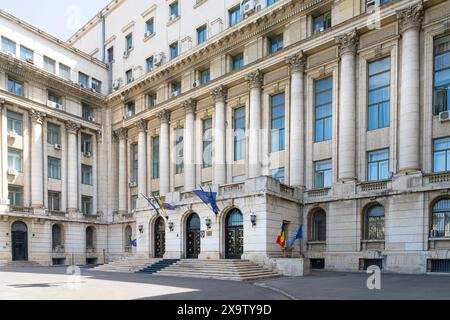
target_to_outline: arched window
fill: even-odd
[[[52,245],[53,249],[61,248],[63,244],[63,235],[62,228],[59,224],[55,224],[52,228]]]
[[[95,247],[95,229],[92,227],[88,227],[86,230],[86,249],[94,249]]]
[[[446,237],[450,237],[450,199],[442,199],[435,204],[432,209],[432,237],[442,238]]]
[[[125,241],[125,247],[130,249],[131,245],[132,230],[131,226],[127,226],[125,229],[124,233]]]
[[[226,226],[229,227],[238,227],[243,226],[243,216],[239,209],[233,209],[228,215],[226,221]]]
[[[201,226],[201,224],[199,216],[195,213],[193,213],[189,218],[187,225],[188,230],[200,230]]]
[[[367,210],[365,218],[365,240],[369,240],[380,241],[384,240],[385,236],[384,230],[385,224],[385,214],[384,207],[380,205],[375,206],[371,207]]]
[[[320,209],[312,213],[311,226],[311,241],[326,241],[326,215],[325,211]]]

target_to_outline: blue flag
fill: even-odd
[[[160,214],[160,212],[159,211],[151,200],[152,199],[150,199],[146,196],[142,194],[141,195],[142,197],[146,199],[152,208],[156,211],[159,216]]]
[[[204,191],[202,187],[200,190],[196,190],[194,191],[195,193],[206,205],[210,205],[212,209],[212,210],[216,215],[220,213],[220,210],[218,206],[216,201],[217,193],[215,192],[210,191],[208,192]]]
[[[296,241],[297,240],[301,240],[303,237],[302,229],[302,225],[299,226],[301,227],[299,227],[295,236],[295,237],[292,238],[290,243],[290,247],[292,247]]]

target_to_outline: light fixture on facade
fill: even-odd
[[[169,230],[172,232],[174,228],[174,224],[171,220],[168,224]]]
[[[143,234],[144,230],[144,226],[143,225],[139,225],[139,227],[138,228],[140,233]]]
[[[206,218],[205,221],[206,225],[208,229],[211,229],[212,222],[210,218]]]
[[[251,222],[253,227],[256,226],[256,222],[257,218],[255,214],[252,213],[250,217]]]

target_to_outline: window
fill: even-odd
[[[439,139],[438,139],[434,141],[434,172],[437,173],[446,172],[450,171],[450,137]]]
[[[205,25],[197,29],[197,44],[199,44],[199,45],[205,42],[206,42],[207,38],[207,26]]]
[[[181,128],[180,129],[176,129],[175,134],[175,139],[176,137],[175,143],[175,147],[176,167],[176,174],[182,174],[184,171],[184,130],[185,129]]]
[[[246,111],[245,106],[234,110],[234,161],[245,160],[246,148]]]
[[[95,228],[90,226],[86,228],[86,249],[95,249],[96,239],[96,233]],[[83,197],[86,198],[88,197]]]
[[[200,80],[201,84],[205,84],[209,82],[210,80],[210,69],[206,69],[208,70],[201,71],[200,74]]]
[[[71,80],[71,68],[63,64],[59,63],[59,75],[63,78],[67,80]]]
[[[332,80],[332,76],[324,79],[315,81],[315,86],[315,138],[316,142],[320,142],[332,139],[332,101],[333,97],[332,88],[333,87]]]
[[[125,41],[126,52],[130,51],[133,47],[133,38],[132,33],[131,33],[126,36]]]
[[[130,145],[131,157],[131,181],[137,183],[138,181],[138,144],[132,144]]]
[[[283,34],[280,34],[269,39],[269,52],[270,54],[275,53],[283,48]]]
[[[325,30],[331,27],[331,11],[329,11],[325,13],[315,17],[313,17],[313,34],[315,34]]]
[[[18,135],[22,135],[22,128],[23,118],[22,114],[16,113],[11,111],[7,111],[7,126],[8,132],[14,132]]]
[[[242,19],[240,6],[237,6],[229,10],[229,26],[231,27],[235,25],[241,21]]]
[[[61,180],[61,160],[56,158],[50,157],[48,157],[48,178],[57,180]]]
[[[232,70],[238,70],[242,68],[244,64],[244,57],[243,53],[241,53],[234,56],[232,56]]]
[[[272,170],[272,178],[277,180],[281,183],[285,183],[285,168],[283,167],[284,168],[280,168]]]
[[[34,61],[34,54],[33,50],[27,48],[23,46],[20,46],[20,58],[23,60]]]
[[[11,186],[11,184],[8,188],[8,198],[11,206],[22,207],[23,205],[23,187],[17,186]]]
[[[88,196],[82,196],[82,213],[85,215],[91,215],[93,211],[93,198]],[[87,240],[87,244],[88,246],[88,242]],[[93,240],[90,241],[93,242]]]
[[[49,191],[48,194],[48,207],[49,211],[58,212],[61,210],[61,193],[57,192]]]
[[[368,71],[369,78],[368,83],[368,130],[373,130],[390,126],[390,56],[370,63],[369,62]]]
[[[371,241],[380,241],[384,240],[385,236],[384,232],[385,218],[385,211],[383,206],[376,205],[370,208],[367,211],[365,219],[365,235],[364,239]]]
[[[16,55],[16,43],[8,38],[2,37],[1,36],[2,52],[6,53],[10,53],[14,55]]]
[[[135,103],[136,102],[132,101],[126,104],[126,110],[127,114],[126,112],[127,117],[131,117],[135,115],[136,112]]]
[[[92,135],[87,134],[85,133],[81,133],[81,151],[83,154],[88,153],[92,153]]]
[[[131,208],[132,210],[136,210],[137,209],[137,205],[138,197],[137,195],[133,195],[132,197],[131,195]]]
[[[450,238],[450,199],[442,199],[435,204],[432,209],[432,230],[434,231],[433,238]]]
[[[8,170],[15,170],[19,172],[22,172],[22,168],[23,164],[22,159],[23,159],[22,152],[21,150],[10,148],[8,148]]]
[[[108,47],[107,54],[107,60],[109,64],[112,64],[114,61],[114,47],[110,47],[109,49]]]
[[[61,130],[60,126],[57,125],[52,123],[48,123],[47,126],[47,140],[48,144],[52,145],[56,145],[56,144],[60,145],[61,143]]]
[[[151,72],[153,70],[154,66],[154,61],[153,56],[146,59],[147,72]]]
[[[101,81],[98,80],[94,78],[92,78],[91,82],[91,86],[94,91],[100,93],[101,91],[101,85],[102,85]]]
[[[436,39],[434,45],[434,111],[435,115],[437,115],[441,112],[445,111],[450,110],[450,35]]]
[[[170,48],[170,59],[174,59],[174,58],[178,57],[179,52],[178,47],[178,42],[174,42],[176,43],[171,44],[169,50]]]
[[[179,6],[178,1],[177,1],[173,2],[173,3],[169,5],[170,13],[171,18],[173,16],[178,17],[179,15]]]
[[[159,179],[159,155],[160,141],[159,136],[157,137],[153,137],[152,140],[152,179]]]
[[[24,96],[24,83],[20,81],[16,80],[12,78],[8,78],[8,90],[9,92],[19,96]]]
[[[273,96],[271,96],[271,152],[276,152],[285,150],[285,94],[281,93]]]
[[[133,73],[132,69],[131,69],[127,71],[126,72],[126,76],[127,84],[132,82],[133,80],[134,82]]]
[[[55,92],[48,91],[48,101],[56,104],[55,107],[59,109],[62,109],[63,107],[62,97],[60,95],[53,93]]]
[[[274,4],[279,0],[267,0],[267,6],[269,6]]]
[[[156,106],[157,102],[157,95],[155,94],[148,94],[147,97],[147,104],[149,108],[152,108]]]
[[[85,119],[89,121],[93,121],[95,117],[94,110],[91,106],[85,103],[82,103],[82,117]]]
[[[146,23],[146,29],[147,35],[150,35],[154,33],[154,18],[149,19]]]
[[[89,76],[81,72],[79,72],[79,82],[80,86],[82,86],[84,88],[88,88],[89,86]]]
[[[318,189],[329,188],[331,187],[333,182],[332,171],[332,161],[330,160],[325,160],[323,161],[319,161],[315,163],[315,188]]]
[[[385,150],[374,151],[368,153],[368,181],[372,181],[385,180],[389,178],[389,149],[383,149]]]
[[[56,72],[56,61],[48,57],[44,56],[43,60],[44,62],[44,70],[45,70],[51,73],[55,74]]]
[[[203,168],[208,168],[212,166],[212,118],[208,118],[208,119],[203,120],[203,156],[202,154],[203,162]]]
[[[312,241],[325,242],[326,240],[326,212],[321,209],[318,210],[312,213],[311,225],[310,240]]]
[[[93,170],[92,166],[82,164],[81,168],[81,172],[82,178],[81,176],[82,184],[85,185],[93,185]]]

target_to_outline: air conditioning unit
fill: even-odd
[[[128,118],[135,116],[133,115],[135,114],[131,111],[128,111],[126,115]]]
[[[95,118],[93,116],[89,116],[88,119],[88,121],[93,122],[95,121]]]
[[[169,21],[172,21],[176,19],[177,17],[177,15],[173,14],[172,14],[169,19]]]
[[[193,86],[192,84],[193,88],[196,88],[200,86],[201,84],[200,80],[196,80],[193,84]]]
[[[153,33],[154,32],[146,31],[145,33],[145,37],[148,37],[152,35]]]
[[[18,171],[14,169],[10,169],[7,171],[7,175],[12,176],[16,176],[18,175]]]
[[[156,66],[160,66],[163,62],[163,57],[164,57],[163,53],[160,53],[154,56],[154,65]]]
[[[178,97],[180,94],[181,93],[177,90],[176,90],[172,92],[172,97]]]
[[[132,76],[128,79],[128,83],[129,83],[134,81],[134,77]]]
[[[57,103],[56,106],[57,109],[62,110],[63,110],[63,105],[59,103]]]
[[[439,121],[442,122],[450,121],[450,111],[446,111],[439,113]]]
[[[55,150],[61,150],[62,148],[63,147],[59,144],[55,144],[54,147]]]
[[[124,52],[123,57],[126,58],[130,57],[129,56],[129,51],[127,50],[125,51]]]
[[[114,90],[118,90],[120,87],[120,85],[121,81],[119,80],[115,80],[112,85],[112,86]]]
[[[53,101],[48,100],[47,105],[48,106],[52,108],[57,108],[57,103]]]
[[[137,187],[137,183],[133,181],[129,183],[129,187],[132,188],[133,188]]]
[[[32,64],[34,64],[34,60],[30,58],[28,58],[24,60],[27,61],[25,62]]]
[[[81,88],[86,89],[86,85],[82,83],[80,84]]]
[[[91,152],[85,152],[83,153],[84,157],[90,158],[92,156]]]
[[[16,139],[18,136],[18,134],[16,132],[12,131],[11,130],[8,134],[8,138],[12,139]]]
[[[254,0],[243,0],[241,3],[241,5],[242,11],[244,15],[249,15],[256,11],[256,1]]]
[[[366,12],[372,12],[375,8],[380,6],[380,0],[366,0]]]

